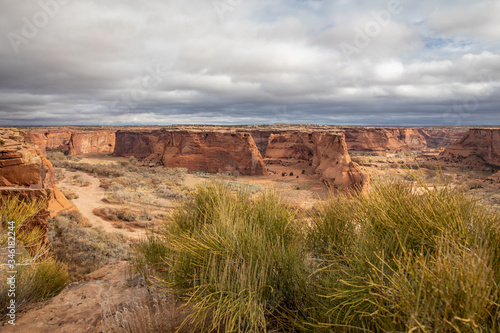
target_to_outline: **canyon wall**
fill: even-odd
[[[467,133],[468,129],[460,127],[455,128],[422,128],[418,130],[424,137],[426,141],[428,148],[436,149],[437,148],[444,148],[454,143],[459,140]]]
[[[467,132],[463,138],[449,146],[440,154],[439,159],[447,163],[465,165],[478,169],[493,171],[500,170],[500,129],[496,128],[472,128]]]
[[[167,167],[183,167],[191,171],[202,171],[214,173],[229,172],[237,172],[243,175],[264,175],[266,172],[262,157],[250,133],[222,131],[179,131],[158,130],[154,131],[118,131],[116,135],[115,156],[129,156],[142,157],[153,164],[160,163]]]
[[[68,155],[102,155],[111,154],[114,152],[115,144],[115,131],[89,131],[87,132],[76,132],[72,133],[69,143]]]
[[[423,135],[419,133],[417,129],[405,128],[400,129],[392,128],[373,128],[350,127],[341,129],[344,130],[346,138],[346,143],[349,151],[372,152],[384,155],[388,152],[395,153],[419,149],[423,149],[427,147],[426,141]]]
[[[100,155],[111,154],[114,152],[115,138],[115,130],[89,130],[85,131],[68,128],[69,129],[36,129],[28,130],[28,135],[31,141],[43,151],[50,150],[57,151],[61,151],[69,155]]]
[[[368,185],[368,177],[357,164],[352,162],[348,153],[345,137],[343,132],[292,131],[284,131],[278,134],[272,134],[270,135],[265,157],[265,160],[271,163],[285,163],[290,165],[290,159],[295,160],[299,163],[303,161],[309,162],[315,173],[320,174],[322,180],[335,188],[357,188],[362,189]]]

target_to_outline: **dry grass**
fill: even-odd
[[[26,224],[40,213],[47,205],[46,201],[37,200],[29,201],[23,200],[18,197],[0,198],[0,240],[2,264],[0,268],[0,305],[2,309],[0,312],[1,320],[5,319],[7,308],[11,298],[9,294],[10,286],[6,277],[13,275],[7,271],[18,271],[15,275],[15,295],[17,312],[21,311],[30,303],[45,300],[59,293],[64,287],[69,279],[66,266],[52,259],[44,242],[44,231],[38,228],[25,228]],[[14,267],[8,265],[9,260],[15,260]],[[15,244],[15,254],[8,248]],[[15,233],[15,240],[8,237]],[[14,221],[13,226],[7,223]]]
[[[91,228],[84,223],[85,219],[77,212],[69,212],[60,215],[52,220],[50,224],[49,234],[48,234],[53,254],[59,261],[67,263],[71,279],[76,280],[93,271],[105,265],[115,263],[129,258],[129,246],[123,237],[117,234],[111,234],[104,231]]]

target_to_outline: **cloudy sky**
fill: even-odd
[[[302,123],[356,125],[500,125],[500,1],[462,0],[429,1],[405,0],[272,0],[146,0],[0,0],[0,125],[32,125],[227,124]]]

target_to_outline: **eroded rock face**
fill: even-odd
[[[340,132],[287,131],[278,134],[270,134],[269,141],[266,152],[266,160],[273,161],[280,161],[294,159],[300,161],[310,161],[311,165],[316,173],[321,175],[323,181],[329,184],[335,188],[357,188],[362,189],[368,185],[368,177],[357,164],[352,162],[348,153],[344,133]]]
[[[29,202],[36,200],[45,201],[46,205],[37,215],[30,218],[22,228],[26,230],[32,230],[37,227],[44,232],[44,242],[47,242],[48,222],[49,218],[54,216],[60,212],[66,210],[74,209],[72,205],[57,188],[54,183],[55,179],[54,171],[52,165],[45,157],[39,148],[32,144],[25,133],[16,129],[0,128],[0,200],[13,197],[20,201]]]
[[[433,149],[440,148],[444,148],[450,145],[459,140],[467,133],[468,129],[459,127],[457,128],[429,128],[419,129],[419,132],[424,136],[427,143],[427,147]]]
[[[115,130],[108,131],[94,130],[83,131],[70,129],[49,129],[45,130],[41,129],[36,129],[28,130],[28,135],[31,141],[43,151],[48,150],[61,151],[70,155],[100,155],[111,154],[114,152],[115,138]]]
[[[446,148],[440,155],[440,159],[445,162],[455,164],[467,165],[474,168],[491,171],[495,171],[500,169],[500,129],[486,128],[474,128],[469,130],[463,138]]]
[[[3,196],[8,196],[19,195],[25,199],[41,198],[46,199],[48,203],[47,209],[52,217],[62,210],[73,208],[73,207],[56,187],[54,171],[51,163],[45,158],[40,149],[31,143],[26,133],[16,129],[0,128],[0,139],[2,144],[0,146],[0,191]]]
[[[115,131],[90,131],[88,132],[76,132],[72,133],[71,138],[69,142],[68,155],[94,155],[111,154],[114,152],[115,144]]]
[[[243,175],[262,175],[266,173],[262,157],[252,137],[249,133],[223,131],[211,132],[158,130],[160,131],[117,131],[116,136],[115,156],[126,156],[145,157],[146,161],[159,162],[167,167],[181,167],[186,168],[190,171],[202,171],[214,173],[225,172],[237,172]]]
[[[372,152],[380,154],[404,152],[429,148],[434,149],[443,148],[455,142],[465,135],[467,129],[459,127],[455,128],[435,128],[431,127],[425,128],[375,128],[353,127],[342,128],[346,134],[346,141],[349,151]]]
[[[425,139],[417,130],[411,129],[372,128],[344,128],[347,146],[349,151],[372,152],[384,155],[388,152],[395,153],[408,151],[416,149],[421,149],[426,147],[426,143]]]
[[[71,139],[72,132],[69,130],[39,129],[27,131],[29,137],[32,142],[39,147],[42,151],[49,150],[53,150],[67,152],[69,149],[69,143]]]

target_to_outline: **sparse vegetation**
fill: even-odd
[[[85,224],[85,220],[79,212],[75,211],[62,214],[51,221],[48,235],[50,244],[55,257],[59,260],[68,264],[69,273],[72,280],[76,280],[84,275],[93,271],[105,265],[128,259],[129,257],[129,246],[123,237],[117,234],[111,234],[104,231],[91,228]]]

